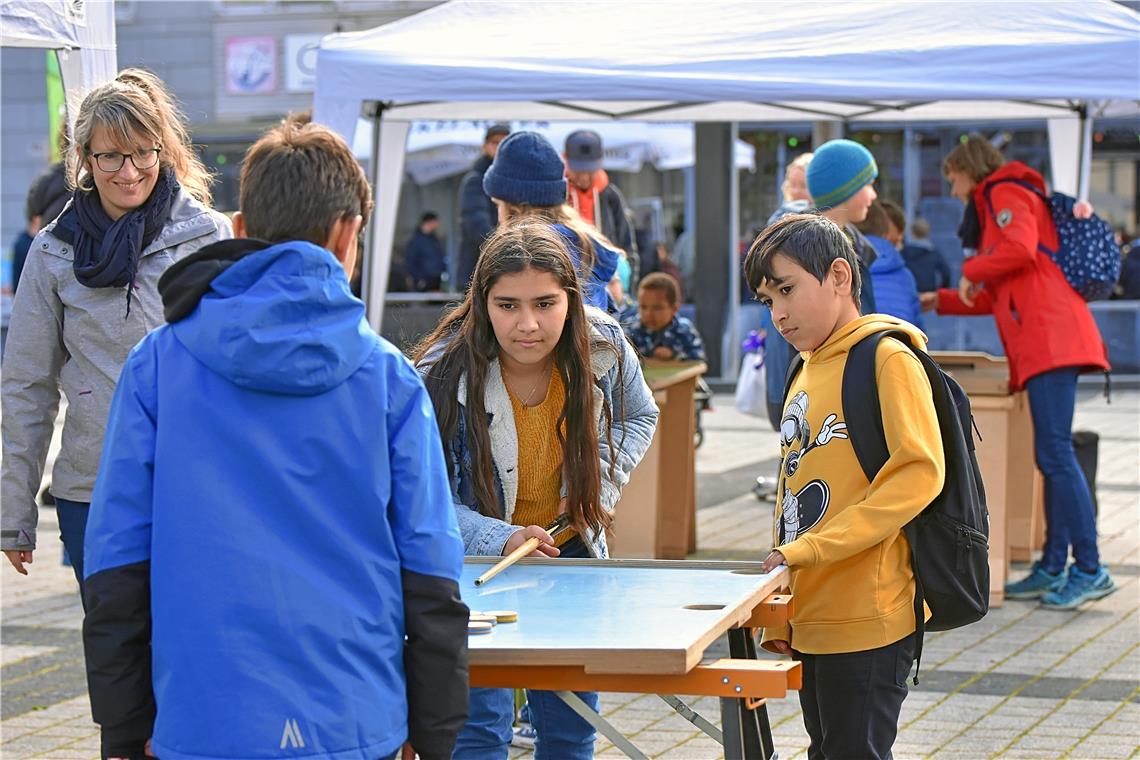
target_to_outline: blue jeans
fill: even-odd
[[[84,539],[89,510],[89,503],[77,502],[56,498],[56,510],[60,528],[60,538],[63,543],[77,580],[81,599],[85,605],[83,571],[84,573]]]
[[[1074,414],[1078,373],[1075,368],[1061,368],[1032,377],[1026,383],[1034,429],[1034,441],[1036,464],[1044,476],[1045,488],[1046,537],[1041,563],[1045,571],[1056,574],[1066,567],[1071,546],[1074,561],[1080,570],[1091,573],[1096,572],[1100,565],[1096,532],[1096,521],[1089,487],[1078,463],[1072,441],[1072,423]]]
[[[590,760],[594,755],[595,730],[552,691],[526,690],[531,722],[536,732],[535,760]],[[514,716],[514,697],[512,689],[472,688],[470,692],[469,719],[458,736],[452,760],[505,760],[508,756]],[[562,547],[562,557],[585,557],[589,555],[584,544],[576,537]],[[600,709],[597,692],[574,692],[596,712]]]

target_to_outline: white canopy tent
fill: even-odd
[[[113,0],[1,0],[0,5],[0,40],[3,46],[54,49],[57,53],[64,87],[70,97],[83,95],[94,86],[114,78],[117,73],[117,57],[114,6]],[[69,124],[75,120],[69,106]]]
[[[555,146],[562,147],[568,134],[578,129],[588,128],[600,133],[604,147],[603,168],[609,171],[639,172],[646,162],[661,170],[691,167],[695,161],[694,138],[691,123],[572,122],[538,122],[516,121],[510,124],[512,131],[528,130],[542,134]],[[481,153],[487,122],[461,120],[457,121],[412,122],[406,145],[405,170],[416,184],[425,184],[466,172]],[[367,121],[357,129],[353,150],[358,157],[370,157],[373,124]],[[755,148],[738,139],[735,145],[735,167],[755,172]]]
[[[936,120],[1067,119],[1071,170],[1055,172],[1054,184],[1072,190],[1078,175],[1080,116],[1115,101],[1140,101],[1140,15],[1108,0],[1033,3],[974,0],[950,2],[831,2],[796,4],[744,0],[628,2],[600,0],[546,0],[540,4],[500,0],[456,0],[375,30],[326,36],[318,55],[315,118],[351,139],[361,113],[376,119],[373,177],[378,204],[371,228],[368,298],[373,325],[379,326],[409,123],[427,119],[483,119],[771,122],[837,120],[849,123]],[[734,250],[725,252],[726,262],[736,260]]]

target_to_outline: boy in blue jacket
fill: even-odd
[[[116,389],[86,535],[86,618],[83,631],[93,715],[102,728],[103,757],[142,757],[146,746],[163,759],[301,755],[346,760],[392,758],[402,749],[433,760],[448,758],[467,713],[466,607],[458,595],[463,552],[431,401],[410,362],[367,327],[363,305],[348,290],[362,221],[371,208],[371,190],[345,141],[321,126],[286,123],[263,136],[248,152],[241,172],[240,211],[233,220],[237,239],[209,246],[169,268],[159,284],[168,324],[152,332],[131,352]]]

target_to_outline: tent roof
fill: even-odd
[[[753,0],[614,2],[606,0],[545,0],[539,4],[499,0],[456,0],[377,29],[326,37],[318,54],[317,117],[340,128],[356,117],[363,101],[383,102],[387,119],[499,118],[556,119],[606,118],[697,121],[893,120],[963,118],[1040,118],[1063,114],[1071,101],[1140,100],[1140,15],[1110,0],[1030,3],[1001,1],[772,3]]]

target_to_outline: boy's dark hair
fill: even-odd
[[[863,221],[856,224],[857,229],[865,235],[872,235],[880,237],[886,237],[890,231],[890,219],[885,209],[878,201],[874,201],[869,207],[866,217]]]
[[[272,243],[303,239],[323,247],[336,221],[361,215],[366,221],[373,206],[371,189],[361,167],[356,161],[350,148],[340,136],[320,124],[302,124],[287,120],[280,125],[269,130],[247,151],[240,173],[240,208],[248,235]]]
[[[421,225],[427,222],[436,220],[439,218],[437,213],[433,211],[427,211],[422,214],[420,221]]]
[[[670,306],[675,307],[678,301],[678,288],[676,280],[671,276],[663,272],[654,272],[641,279],[638,285],[638,291],[647,290],[651,290],[663,293]]]
[[[906,231],[906,216],[903,208],[893,201],[884,199],[880,199],[879,201],[890,222],[900,233]]]
[[[859,305],[861,282],[860,272],[851,242],[843,231],[833,222],[817,214],[788,214],[763,230],[750,247],[744,265],[745,275],[750,291],[755,292],[767,280],[773,280],[772,261],[776,255],[784,255],[811,274],[821,283],[826,279],[832,263],[840,257],[847,262],[852,272],[852,300]]]

